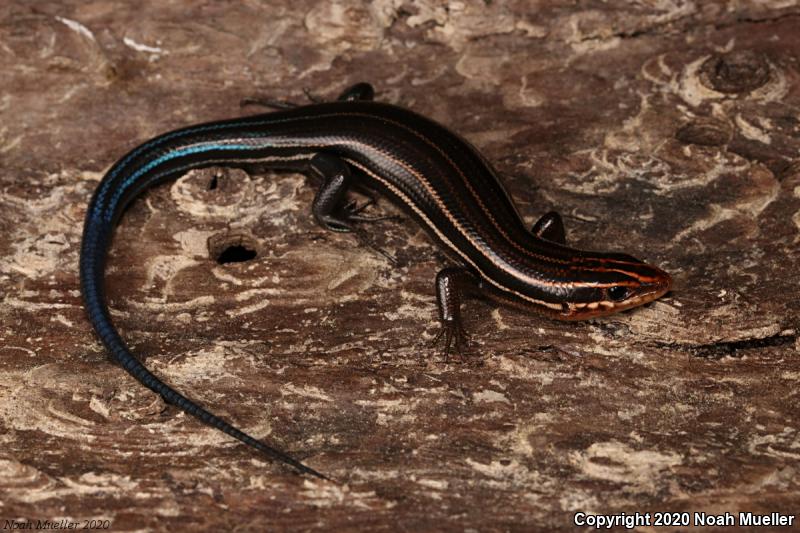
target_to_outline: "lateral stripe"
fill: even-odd
[[[368,174],[381,183],[396,195],[403,200],[404,203],[413,209],[420,218],[437,236],[442,242],[480,273],[483,279],[489,282],[505,292],[511,293],[520,298],[540,306],[560,311],[563,305],[536,299],[504,286],[487,275],[470,258],[451,241],[447,237],[427,216],[422,210],[391,182],[376,174],[366,167],[355,161],[349,160],[347,161]]]

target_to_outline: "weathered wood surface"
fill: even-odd
[[[216,2],[17,1],[0,5],[0,519],[109,519],[114,530],[202,528],[345,530],[570,530],[575,511],[610,513],[659,510],[797,512],[800,507],[800,346],[797,335],[800,258],[800,7],[793,1],[737,2],[437,2],[429,0]],[[302,176],[220,170],[194,173],[148,193],[128,211],[115,237],[107,289],[120,330],[159,376],[217,412],[343,483],[336,485],[298,477],[168,406],[109,361],[85,320],[76,274],[82,217],[92,190],[108,166],[126,150],[153,135],[180,125],[241,114],[239,99],[257,94],[303,101],[302,87],[327,98],[361,79],[374,83],[382,100],[409,106],[460,131],[494,161],[528,221],[553,208],[565,214],[569,240],[582,247],[622,250],[654,262],[675,275],[674,292],[654,305],[594,323],[556,323],[471,301],[466,309],[474,343],[467,363],[439,363],[429,343],[437,329],[431,282],[445,260],[410,220],[377,224],[375,242],[398,258],[398,267],[346,236],[324,232],[308,216],[312,193]],[[238,242],[258,252],[251,261],[219,265],[214,255]]]

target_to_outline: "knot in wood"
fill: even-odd
[[[706,86],[719,92],[734,94],[748,93],[766,84],[770,78],[770,65],[764,55],[748,50],[732,51],[727,54],[717,54],[706,60],[701,69],[701,79]]]

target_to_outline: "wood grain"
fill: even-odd
[[[800,447],[800,345],[797,314],[800,229],[800,9],[795,2],[441,2],[430,0],[228,2],[5,1],[0,8],[0,417],[0,521],[105,519],[117,531],[196,529],[355,531],[571,531],[574,512],[797,512]],[[310,219],[311,189],[301,175],[206,169],[152,190],[126,213],[116,234],[107,277],[110,303],[120,330],[153,372],[219,414],[340,481],[338,485],[300,478],[168,406],[109,361],[87,323],[80,301],[77,271],[81,226],[88,198],[104,171],[125,151],[156,134],[185,124],[254,112],[237,104],[249,95],[304,101],[303,88],[325,98],[362,79],[374,83],[381,99],[410,107],[450,126],[478,146],[501,172],[526,221],[554,208],[564,214],[569,241],[581,247],[624,251],[665,267],[677,281],[670,296],[641,309],[596,322],[561,324],[472,301],[466,308],[473,344],[466,362],[444,364],[429,345],[437,330],[432,279],[446,261],[411,220],[387,220],[374,225],[374,244],[398,258],[396,267],[349,236],[325,232]],[[257,253],[249,261],[219,264],[219,253],[236,244]],[[397,214],[383,201],[374,212]]]

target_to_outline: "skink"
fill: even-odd
[[[319,225],[334,231],[356,231],[355,225],[368,219],[345,198],[352,187],[379,192],[414,218],[455,263],[437,273],[435,287],[445,353],[453,347],[460,350],[466,338],[459,309],[464,296],[485,295],[503,304],[538,312],[559,320],[579,320],[611,314],[656,300],[670,289],[671,279],[667,272],[624,254],[581,251],[566,246],[562,218],[555,212],[546,213],[531,229],[526,227],[490,163],[467,141],[436,122],[401,107],[372,101],[373,87],[362,82],[346,90],[336,101],[299,106],[283,105],[280,111],[192,126],[165,133],[135,148],[110,168],[97,187],[87,210],[81,248],[80,278],[87,315],[104,346],[133,377],[172,404],[212,426],[305,474],[327,477],[277,449],[251,437],[179,393],[155,376],[132,354],[112,322],[105,296],[104,271],[114,228],[128,205],[148,188],[175,178],[192,169],[217,165],[248,167],[255,164],[269,168],[301,171],[321,180],[311,210]]]

